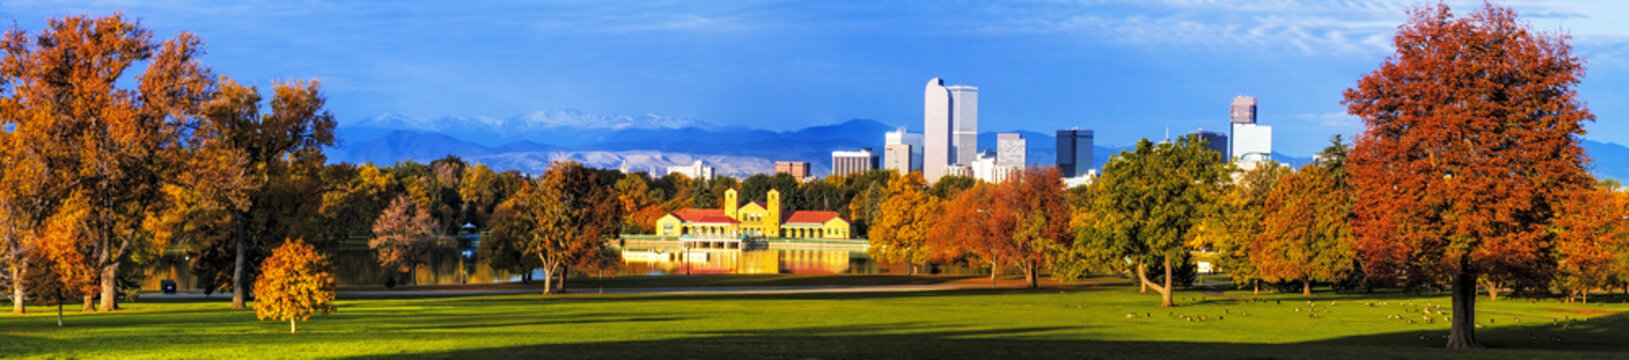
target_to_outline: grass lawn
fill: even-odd
[[[1446,296],[1412,296],[1394,293],[1358,295],[1317,294],[1309,300],[1296,294],[1264,295],[1252,303],[1247,292],[1211,293],[1191,291],[1177,293],[1179,308],[1159,308],[1157,294],[1140,294],[1128,286],[1099,284],[1060,289],[1026,290],[972,290],[902,293],[660,295],[528,295],[340,300],[337,313],[300,324],[300,334],[287,334],[288,323],[255,320],[252,311],[231,311],[221,300],[126,303],[126,310],[111,314],[67,314],[68,327],[58,329],[48,308],[32,308],[29,315],[0,314],[0,357],[109,358],[911,358],[1441,358],[1470,356],[1490,358],[1621,358],[1629,355],[1629,319],[1618,313],[1629,309],[1621,297],[1587,305],[1519,299],[1479,302],[1480,340],[1492,348],[1469,351],[1440,350],[1449,325],[1438,315],[1419,311],[1448,303]],[[724,276],[720,283],[752,282]],[[579,291],[592,287],[592,282],[578,282]]]

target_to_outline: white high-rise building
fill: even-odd
[[[1255,163],[1271,160],[1272,144],[1272,135],[1271,126],[1257,124],[1257,99],[1253,97],[1240,96],[1235,98],[1230,107],[1231,143],[1230,152],[1233,161],[1238,162],[1243,168],[1248,169],[1253,167]]]
[[[686,165],[668,166],[668,174],[682,174],[693,180],[712,179],[714,175],[714,167],[705,165],[702,160],[697,160],[691,165]]]
[[[999,183],[1003,181],[1012,174],[1023,170],[1023,166],[1019,165],[1001,164],[999,157],[996,153],[985,151],[978,154],[976,159],[967,166],[971,171],[974,178],[989,183]]]
[[[978,133],[978,87],[963,85],[946,86],[951,96],[952,147],[953,153],[952,164],[967,165],[976,159],[978,151],[977,137]]]
[[[946,167],[953,165],[969,165],[976,157],[978,124],[977,119],[977,87],[961,85],[945,86],[941,78],[933,78],[926,85],[924,95],[923,171],[925,179],[931,183],[946,175]]]
[[[1026,155],[1027,149],[1026,140],[1022,138],[1020,134],[1014,133],[1003,133],[997,135],[997,152],[996,163],[999,165],[1026,167]]]
[[[889,165],[884,168],[898,171],[901,175],[907,174],[912,171],[922,171],[924,135],[909,133],[903,126],[896,130],[885,133],[885,156],[884,163]],[[895,146],[902,146],[907,150],[905,155],[899,159],[895,159],[894,149],[899,148]]]

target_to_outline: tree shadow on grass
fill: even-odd
[[[423,358],[877,358],[1007,358],[1118,359],[1144,358],[1173,359],[1298,358],[1321,359],[1425,358],[1497,358],[1529,360],[1533,358],[1621,358],[1629,346],[1623,336],[1625,319],[1620,315],[1571,323],[1565,328],[1544,324],[1490,327],[1476,332],[1488,349],[1444,350],[1446,330],[1407,331],[1281,344],[1264,344],[1193,341],[1162,341],[1071,339],[1073,333],[1086,327],[1021,327],[961,330],[959,325],[939,323],[904,323],[756,330],[698,332],[682,338],[529,345],[374,356],[364,358],[418,359]]]

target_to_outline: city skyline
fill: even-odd
[[[1275,150],[1295,156],[1311,156],[1334,134],[1352,135],[1362,125],[1339,104],[1340,93],[1390,54],[1390,35],[1417,1],[1285,2],[1240,5],[1206,2],[990,3],[877,4],[861,2],[791,3],[749,1],[718,4],[654,3],[420,3],[398,6],[353,3],[63,2],[20,1],[0,4],[0,14],[16,19],[21,29],[40,29],[46,17],[122,12],[166,37],[187,29],[206,41],[204,58],[219,71],[248,84],[266,85],[279,79],[321,78],[341,125],[389,112],[426,120],[447,115],[508,117],[541,110],[574,109],[594,114],[691,118],[721,125],[787,130],[863,117],[919,131],[921,79],[940,76],[986,89],[983,129],[993,131],[1031,130],[1044,133],[1074,127],[1095,129],[1098,145],[1125,146],[1141,138],[1158,139],[1166,127],[1178,134],[1200,129],[1226,132],[1228,99],[1241,94],[1261,98],[1260,122],[1276,129]],[[1538,29],[1568,31],[1590,71],[1578,90],[1601,120],[1587,125],[1591,139],[1629,144],[1629,124],[1614,120],[1629,115],[1629,105],[1613,101],[1629,93],[1629,14],[1621,3],[1603,1],[1557,2],[1527,1],[1510,4]],[[1480,1],[1449,1],[1456,8],[1480,5]]]

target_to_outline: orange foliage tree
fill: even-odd
[[[937,199],[926,195],[925,184],[920,174],[914,172],[903,176],[891,177],[883,194],[884,199],[878,208],[874,223],[867,232],[869,240],[868,254],[879,262],[906,263],[909,268],[909,274],[915,274],[918,265],[926,265],[934,254],[929,241],[929,229],[935,225],[942,206]]]
[[[1349,113],[1362,118],[1366,126],[1352,150],[1348,178],[1357,193],[1354,224],[1357,239],[1354,243],[1367,276],[1393,279],[1405,273],[1410,283],[1451,284],[1453,312],[1448,348],[1479,347],[1474,335],[1476,282],[1480,274],[1540,278],[1549,276],[1554,236],[1551,229],[1560,203],[1567,194],[1588,188],[1592,182],[1584,167],[1587,160],[1579,144],[1583,123],[1594,118],[1573,91],[1583,75],[1582,61],[1572,54],[1565,35],[1535,33],[1510,9],[1489,5],[1464,17],[1456,17],[1445,4],[1416,8],[1394,38],[1396,52],[1344,94]]]
[[[114,310],[120,269],[135,255],[161,248],[168,239],[153,236],[148,226],[166,205],[161,189],[176,169],[184,138],[196,122],[199,106],[212,96],[212,75],[197,59],[202,41],[186,31],[163,43],[155,42],[150,31],[117,15],[98,18],[79,16],[48,20],[47,28],[35,37],[13,28],[0,41],[6,55],[0,66],[11,95],[1,106],[5,115],[31,119],[24,122],[50,122],[57,128],[45,139],[74,149],[57,158],[57,170],[67,175],[59,181],[87,199],[88,210],[81,234],[94,254],[86,259],[98,270],[102,311]],[[131,78],[135,89],[119,88],[122,76],[140,62],[145,70]]]
[[[1268,282],[1292,281],[1301,283],[1303,296],[1311,296],[1311,281],[1333,282],[1345,278],[1352,270],[1352,252],[1349,246],[1351,234],[1348,222],[1349,209],[1347,205],[1348,191],[1339,185],[1330,170],[1316,164],[1311,164],[1301,167],[1299,172],[1280,179],[1263,206],[1262,230],[1250,245],[1250,256],[1260,277]]]
[[[296,321],[306,321],[315,313],[329,314],[334,311],[335,281],[330,273],[327,260],[315,251],[315,247],[300,240],[288,239],[265,259],[261,267],[262,272],[255,282],[253,292],[255,299],[253,306],[258,319],[288,320],[290,324],[290,333],[296,333]]]
[[[1607,286],[1618,274],[1619,252],[1629,245],[1629,213],[1625,207],[1626,193],[1611,186],[1601,186],[1595,189],[1581,191],[1572,195],[1557,219],[1558,236],[1555,252],[1557,259],[1557,276],[1553,283],[1571,298],[1587,303],[1589,290]]]
[[[1008,243],[1001,238],[1004,234],[999,230],[1012,228],[1013,216],[1004,208],[996,208],[996,198],[999,191],[994,184],[976,183],[969,188],[961,190],[952,198],[945,202],[937,219],[927,226],[927,239],[935,243],[933,255],[935,261],[943,263],[964,260],[971,264],[982,263],[991,269],[991,287],[995,286],[1003,265],[1007,265],[1009,252],[1003,245]],[[929,196],[930,201],[938,201],[935,197]]]

